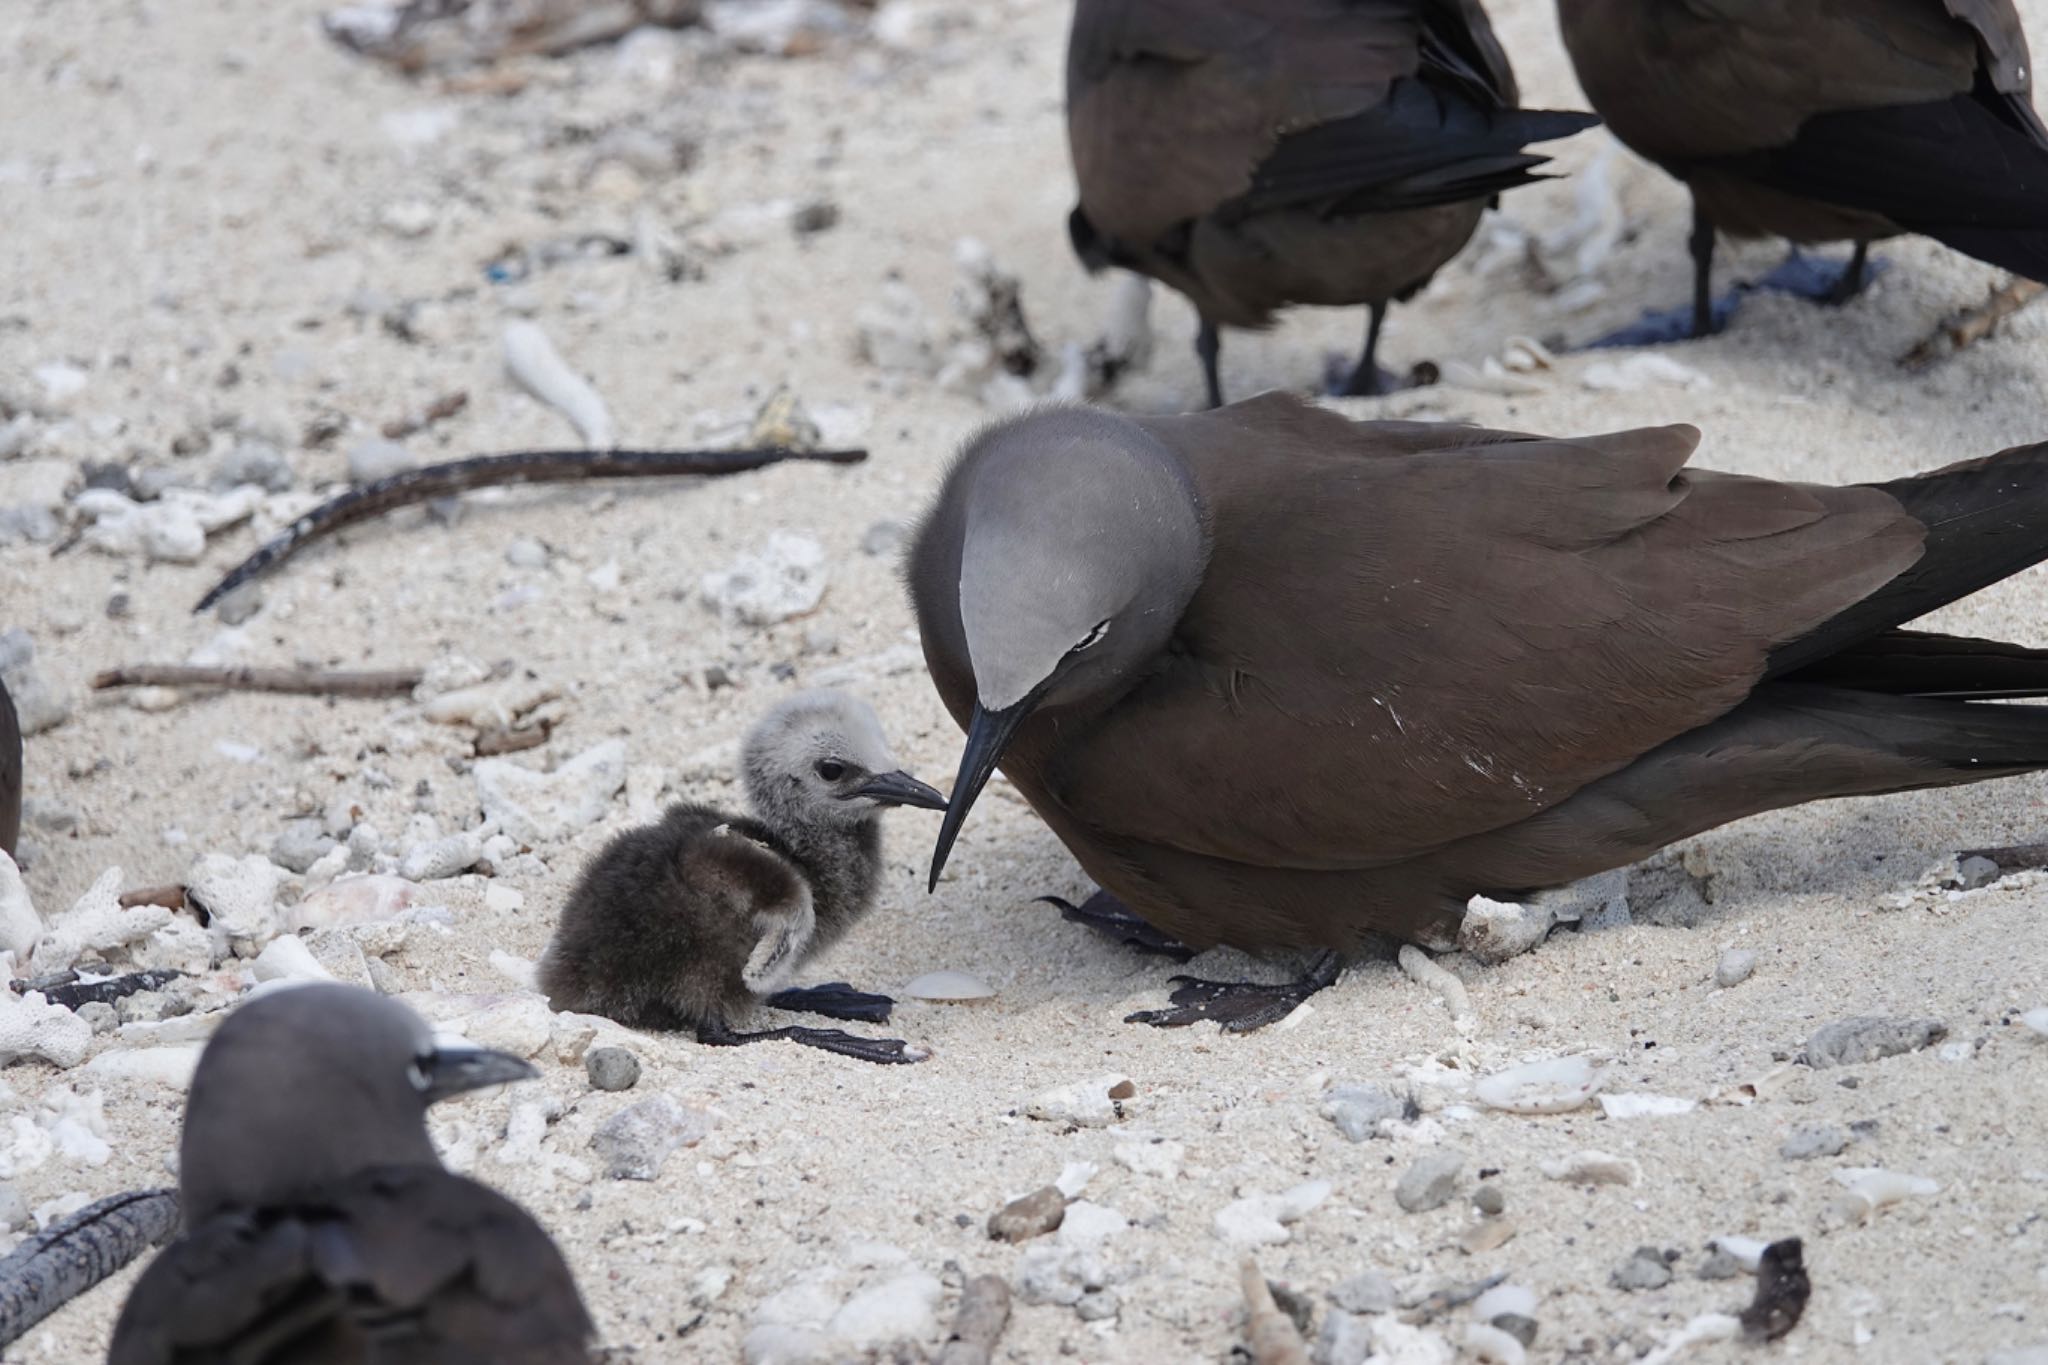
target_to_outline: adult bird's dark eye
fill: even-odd
[[[845,770],[844,764],[831,760],[822,760],[816,764],[814,770],[821,779],[830,782],[839,780],[844,774]]]

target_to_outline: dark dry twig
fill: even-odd
[[[476,457],[403,471],[339,495],[302,516],[229,572],[193,609],[204,612],[237,586],[264,574],[308,544],[343,527],[406,506],[484,487],[526,483],[682,475],[716,476],[743,472],[790,460],[851,464],[867,459],[865,449],[807,451],[767,448],[761,449],[668,451],[586,450],[538,451]]]
[[[69,971],[42,978],[12,981],[11,987],[18,995],[33,991],[42,993],[48,1003],[75,1011],[83,1005],[96,1002],[110,1004],[139,992],[156,990],[186,975],[182,971],[171,969],[152,969],[95,981],[81,981],[76,971]]]
[[[181,885],[160,885],[138,888],[122,893],[118,901],[122,908],[133,908],[144,905],[161,907],[177,911],[187,909],[186,888]]]
[[[936,1365],[989,1365],[996,1344],[1007,1323],[1010,1311],[1010,1294],[1006,1281],[995,1275],[980,1275],[966,1282],[952,1332],[937,1358]]]
[[[2015,277],[1991,290],[1985,301],[1945,319],[1933,332],[1900,358],[1898,365],[1912,371],[1923,370],[1955,354],[1992,334],[2003,321],[2021,311],[2048,289],[2048,285],[2021,277]]]
[[[95,675],[91,686],[96,690],[135,686],[214,687],[236,690],[334,696],[373,697],[409,694],[422,681],[422,670],[326,671],[295,668],[266,668],[144,664],[107,670]]]
[[[163,1189],[123,1193],[98,1201],[51,1228],[27,1239],[0,1262],[0,1346],[13,1342],[53,1312],[125,1266],[150,1247],[164,1242],[179,1226],[179,1204],[176,1190]]]

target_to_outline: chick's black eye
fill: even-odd
[[[845,765],[835,760],[828,759],[817,762],[813,769],[821,779],[828,782],[834,782],[840,779],[845,773]]]

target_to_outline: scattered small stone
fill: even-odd
[[[1398,1179],[1394,1191],[1397,1204],[1408,1213],[1430,1212],[1448,1202],[1454,1194],[1465,1160],[1463,1154],[1447,1151],[1435,1151],[1418,1158]]]
[[[601,742],[563,763],[551,773],[542,773],[508,758],[478,759],[470,772],[484,813],[507,835],[529,845],[557,842],[598,823],[609,810],[614,796],[625,786],[627,752],[624,741],[616,738]]]
[[[2048,1006],[2029,1009],[2020,1015],[2020,1020],[2026,1027],[2039,1036],[2048,1037]]]
[[[589,1142],[605,1163],[605,1173],[610,1179],[654,1180],[671,1154],[681,1147],[699,1142],[711,1132],[715,1122],[709,1115],[685,1107],[666,1094],[657,1094],[619,1111],[599,1127]]]
[[[550,560],[550,552],[547,546],[536,538],[522,536],[516,538],[507,546],[504,557],[508,565],[515,568],[539,570],[546,568]]]
[[[1100,1321],[1116,1317],[1120,1310],[1120,1301],[1113,1287],[1084,1293],[1073,1305],[1075,1313],[1084,1321]]]
[[[1107,1288],[1110,1275],[1098,1252],[1091,1248],[1056,1241],[1043,1243],[1027,1248],[1018,1259],[1015,1272],[1015,1285],[1019,1297],[1027,1304],[1052,1304],[1074,1306],[1085,1294]]]
[[[104,1001],[88,1001],[77,1008],[75,1013],[90,1024],[95,1035],[112,1034],[119,1022],[115,1006]]]
[[[1485,965],[1498,965],[1533,949],[1544,939],[1556,922],[1554,911],[1542,903],[1501,902],[1476,894],[1469,901],[1458,931],[1459,947]]]
[[[1492,1326],[1506,1333],[1526,1348],[1533,1348],[1539,1329],[1539,1324],[1534,1317],[1511,1312],[1497,1315],[1489,1320]]]
[[[823,547],[813,538],[778,531],[770,534],[759,551],[741,557],[725,568],[704,574],[699,586],[703,602],[727,621],[758,627],[769,626],[815,611],[826,590],[828,576]]]
[[[818,426],[794,391],[785,384],[774,389],[757,410],[745,439],[745,445],[797,451],[810,451],[822,448],[823,440]]]
[[[1812,1034],[1806,1046],[1805,1058],[1810,1068],[1819,1069],[1862,1064],[1923,1049],[1942,1041],[1948,1034],[1947,1024],[1935,1019],[1910,1019],[1863,1016],[1828,1024]]]
[[[320,859],[337,846],[337,841],[326,833],[320,820],[313,818],[289,820],[272,844],[269,853],[270,861],[296,874],[304,874]]]
[[[2002,870],[1997,862],[1990,858],[1980,855],[1972,855],[1959,860],[1955,874],[1955,885],[1962,890],[1979,889],[1997,882],[2002,875]]]
[[[1100,1127],[1125,1118],[1124,1102],[1135,1097],[1137,1090],[1128,1077],[1112,1074],[1085,1081],[1072,1083],[1043,1092],[1026,1103],[1026,1116],[1043,1121],[1071,1123],[1077,1126]]]
[[[1505,1211],[1506,1203],[1504,1193],[1496,1183],[1482,1183],[1475,1192],[1472,1205],[1482,1214],[1491,1217],[1499,1216]]]
[[[373,437],[369,437],[351,444],[346,453],[346,466],[350,481],[359,487],[415,469],[418,462],[406,447],[396,441]]]
[[[1611,1282],[1618,1288],[1631,1292],[1661,1288],[1671,1283],[1672,1273],[1663,1253],[1655,1247],[1641,1246],[1612,1273]]]
[[[1279,1195],[1254,1195],[1236,1200],[1218,1212],[1213,1221],[1213,1231],[1226,1243],[1243,1248],[1289,1241],[1291,1234],[1287,1228],[1321,1204],[1330,1194],[1332,1187],[1327,1179],[1303,1183]]]
[[[1011,1201],[991,1215],[987,1222],[988,1236],[994,1240],[1019,1243],[1058,1229],[1066,1216],[1067,1198],[1057,1185],[1049,1185]]]
[[[1801,1128],[1795,1131],[1780,1147],[1780,1156],[1788,1160],[1804,1160],[1838,1155],[1850,1145],[1851,1138],[1844,1130],[1831,1124]]]
[[[1721,954],[1716,966],[1714,976],[1717,986],[1726,989],[1740,984],[1753,974],[1756,963],[1756,955],[1753,951],[1742,949],[1729,949]]]
[[[33,639],[25,629],[14,627],[0,632],[0,681],[11,695],[21,734],[32,737],[55,728],[70,717],[71,708],[44,679],[35,665],[36,648]]]
[[[1724,1249],[1715,1246],[1703,1260],[1696,1273],[1698,1278],[1704,1281],[1716,1281],[1732,1279],[1745,1272],[1744,1267],[1738,1258]]]
[[[223,490],[245,484],[258,486],[271,493],[282,493],[290,490],[297,480],[294,471],[275,447],[263,441],[242,441],[221,460],[216,469],[213,481],[215,488]]]
[[[1164,1139],[1148,1139],[1120,1142],[1113,1150],[1114,1160],[1136,1174],[1171,1181],[1180,1174],[1186,1155],[1185,1143]]]
[[[400,863],[398,871],[402,877],[415,882],[425,882],[457,876],[475,866],[482,855],[482,841],[473,831],[417,843],[408,849]]]
[[[1317,1365],[1365,1365],[1373,1357],[1374,1335],[1372,1323],[1352,1313],[1339,1310],[1326,1314],[1315,1345],[1313,1359]]]
[[[1350,1314],[1368,1315],[1391,1311],[1399,1301],[1398,1291],[1390,1279],[1378,1271],[1368,1269],[1341,1282],[1329,1292],[1329,1298],[1336,1307]]]
[[[616,1046],[606,1046],[592,1049],[584,1055],[584,1064],[589,1082],[597,1090],[609,1092],[625,1091],[632,1088],[640,1078],[641,1068],[639,1061],[631,1050]]]
[[[1322,1111],[1350,1141],[1358,1142],[1384,1134],[1386,1125],[1419,1117],[1413,1098],[1398,1096],[1377,1086],[1340,1086],[1333,1089],[1322,1101]]]
[[[1561,1159],[1542,1163],[1540,1169],[1547,1178],[1576,1185],[1635,1185],[1640,1177],[1640,1168],[1636,1162],[1595,1150],[1586,1150],[1573,1153]]]
[[[1770,1244],[1763,1252],[1758,1271],[1758,1280],[1754,1300],[1740,1315],[1745,1334],[1756,1340],[1776,1340],[1790,1332],[1800,1319],[1811,1295],[1811,1284],[1803,1264],[1803,1250],[1800,1238],[1790,1238]]]
[[[1513,1220],[1503,1217],[1489,1217],[1467,1227],[1460,1235],[1459,1246],[1467,1255],[1480,1255],[1498,1248],[1518,1235],[1519,1227]]]
[[[903,522],[885,520],[872,523],[863,534],[860,546],[862,552],[872,557],[892,556],[901,549],[908,535],[908,528]]]

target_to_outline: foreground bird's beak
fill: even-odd
[[[997,712],[985,711],[977,702],[971,720],[962,759],[936,844],[927,891],[933,891],[965,817],[1000,760],[1011,737],[1036,700],[1035,695]]]
[[[887,805],[906,806],[930,810],[946,810],[947,799],[934,788],[902,771],[872,775],[853,792],[853,796],[865,797]]]
[[[527,1061],[508,1053],[484,1049],[460,1048],[439,1048],[419,1062],[428,1080],[423,1092],[429,1104],[460,1094],[491,1086],[535,1078],[541,1073]]]

